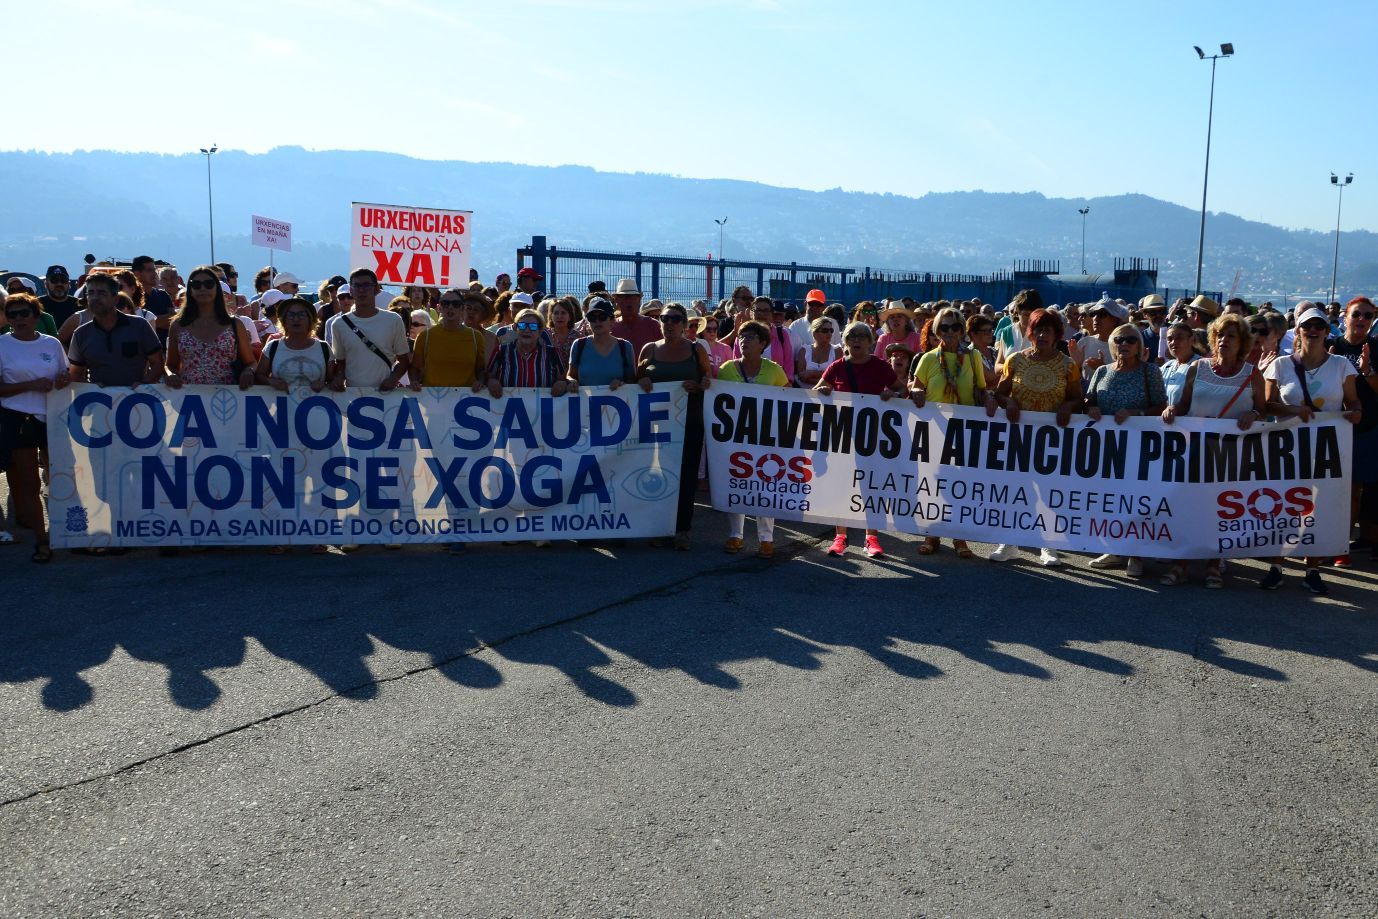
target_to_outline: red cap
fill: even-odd
[[[812,289],[807,294],[805,300],[806,303],[826,303],[826,295],[821,289]]]
[[[525,267],[520,269],[517,275],[518,279],[530,277],[539,280],[543,280],[543,275],[539,274],[533,267]]]

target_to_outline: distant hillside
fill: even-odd
[[[1081,221],[1076,208],[1090,204],[1086,263],[1091,272],[1107,271],[1114,256],[1157,257],[1163,285],[1193,285],[1199,212],[1141,195],[1054,200],[1035,193],[938,192],[918,198],[832,191],[812,192],[738,181],[685,179],[662,175],[601,173],[584,167],[537,167],[508,164],[427,161],[371,152],[311,152],[288,146],[258,156],[228,150],[214,156],[216,256],[244,266],[267,264],[267,252],[249,246],[248,228],[252,212],[293,222],[296,250],[277,261],[312,279],[345,269],[350,200],[462,208],[475,210],[475,262],[485,277],[513,266],[515,249],[539,233],[558,245],[701,255],[717,248],[716,216],[729,215],[725,244],[728,257],[931,271],[990,272],[1021,258],[1059,258],[1065,273],[1080,268]],[[207,260],[205,157],[195,154],[176,156],[103,152],[60,154],[10,152],[0,154],[0,268],[38,270],[55,261],[75,268],[86,251],[101,257],[150,253],[184,266]],[[1333,235],[1286,229],[1216,213],[1208,221],[1205,288],[1229,290],[1239,269],[1241,291],[1316,290],[1329,288]],[[1342,240],[1340,290],[1378,290],[1378,233],[1350,232]]]

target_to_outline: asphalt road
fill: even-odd
[[[89,559],[62,554],[47,568],[31,565],[23,548],[0,551],[7,600],[0,621],[0,915],[961,916],[1374,916],[1378,907],[1378,567],[1333,574],[1330,598],[1306,595],[1295,575],[1275,594],[1253,588],[1259,568],[1241,564],[1226,591],[1165,587],[1089,570],[1083,557],[1063,572],[940,555],[920,560],[911,539],[886,538],[891,557],[826,559],[819,529],[781,526],[781,556],[772,563],[720,553],[723,519],[703,511],[691,554],[633,546],[480,547],[457,559],[423,549],[324,556],[227,551]]]

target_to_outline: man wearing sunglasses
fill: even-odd
[[[40,298],[45,313],[50,316],[59,328],[80,308],[80,304],[70,294],[71,286],[69,274],[63,265],[53,265],[48,268],[45,277],[46,294]]]
[[[164,367],[164,347],[150,323],[141,317],[125,314],[117,308],[118,282],[108,273],[89,276],[86,286],[86,297],[91,320],[78,327],[72,335],[67,353],[73,382],[91,382],[103,386],[133,387],[143,383],[156,383],[161,379]]]

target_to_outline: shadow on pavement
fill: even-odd
[[[71,712],[96,700],[85,673],[109,660],[118,647],[134,659],[165,667],[168,702],[192,712],[214,706],[232,681],[237,692],[252,684],[254,674],[242,673],[251,642],[309,673],[335,693],[357,701],[376,697],[379,680],[432,667],[455,683],[479,690],[501,686],[503,661],[554,668],[589,698],[614,707],[635,706],[638,697],[618,679],[620,656],[643,668],[680,671],[700,683],[732,692],[741,685],[728,668],[735,662],[763,660],[802,670],[816,670],[836,647],[857,648],[898,676],[925,680],[943,673],[920,652],[924,646],[947,648],[998,673],[1046,681],[1053,674],[1018,651],[1028,647],[1073,666],[1129,678],[1133,665],[1093,646],[1123,643],[1179,653],[1254,679],[1281,681],[1287,674],[1227,652],[1228,644],[1254,645],[1340,660],[1378,673],[1378,633],[1367,602],[1375,581],[1371,572],[1344,572],[1329,578],[1336,603],[1316,603],[1296,586],[1270,595],[1252,588],[1252,570],[1219,593],[1194,587],[1164,588],[1073,565],[1053,573],[1024,563],[995,567],[983,559],[958,560],[947,554],[919,561],[911,543],[898,543],[893,556],[873,562],[857,554],[834,560],[803,543],[798,558],[770,562],[675,553],[634,547],[603,551],[568,544],[547,552],[477,548],[458,560],[422,552],[272,558],[247,552],[213,552],[172,560],[135,556],[54,564],[55,586],[25,583],[18,604],[1,615],[0,684],[42,681],[41,702],[48,711]],[[623,581],[628,563],[673,579],[678,562],[685,579],[630,596]],[[422,654],[389,667],[369,666],[392,650]]]

